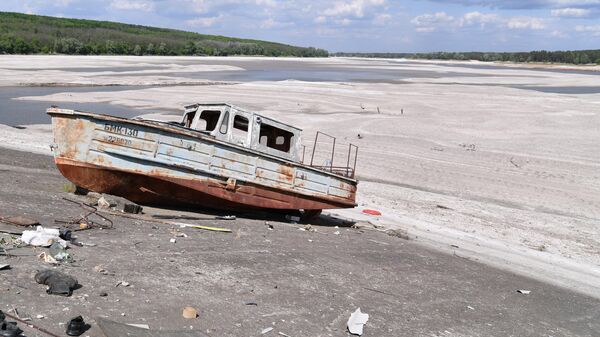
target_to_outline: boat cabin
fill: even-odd
[[[195,104],[186,106],[182,122],[182,126],[198,131],[209,134],[217,139],[296,162],[301,162],[302,150],[301,129],[289,125],[261,115],[240,108],[229,104]]]

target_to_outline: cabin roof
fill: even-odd
[[[213,106],[218,107],[226,106],[234,109],[240,111],[253,114],[262,118],[276,122],[285,126],[296,130],[301,133],[302,129],[297,127],[265,115],[256,112],[250,111],[235,105],[228,103],[193,103],[195,104],[184,105],[185,110],[196,108],[202,106]]]

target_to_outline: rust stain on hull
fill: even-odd
[[[269,188],[256,184],[248,184],[240,185],[234,190],[227,189],[227,183],[208,179],[189,180],[157,175],[148,175],[103,167],[58,157],[55,161],[58,168],[64,177],[77,185],[93,191],[121,196],[141,204],[158,205],[187,206],[219,209],[242,210],[265,209],[279,209],[294,210],[299,209],[314,210],[336,208],[350,208],[356,205],[352,202],[339,198],[318,198]]]

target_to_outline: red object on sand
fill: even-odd
[[[368,209],[364,209],[362,212],[366,214],[368,214],[378,216],[382,215],[381,212],[380,212],[376,210]]]

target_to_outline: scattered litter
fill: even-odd
[[[70,336],[79,336],[85,332],[90,326],[86,324],[81,315],[71,319],[68,323],[66,329],[66,334]]]
[[[22,330],[17,326],[16,322],[10,322],[2,321],[4,322],[0,322],[0,336],[15,337],[20,336]]]
[[[0,270],[6,270],[10,269],[10,265],[8,264],[0,264]]]
[[[332,234],[337,235],[341,234],[340,233],[340,231],[336,231]]]
[[[261,334],[265,334],[273,330],[275,328],[271,327],[268,327],[264,329],[261,332]]]
[[[112,321],[99,317],[95,319],[98,326],[102,332],[101,335],[108,337],[121,337],[125,336],[148,337],[207,337],[207,335],[197,330],[191,330],[189,329],[177,331],[161,330],[151,330],[117,322]]]
[[[49,251],[49,255],[59,262],[66,262],[70,263],[74,261],[73,258],[59,242],[55,242],[50,246]]]
[[[45,252],[43,252],[38,255],[38,258],[42,259],[44,262],[55,265],[60,263],[55,259],[55,258]]]
[[[246,303],[245,304],[245,305],[250,306],[257,306],[259,305],[255,302],[248,302]]]
[[[133,327],[135,327],[140,328],[148,330],[150,329],[148,324],[141,324],[131,323],[126,324]]]
[[[46,317],[43,315],[36,315],[36,319],[43,319]]]
[[[376,216],[381,216],[382,214],[381,212],[376,210],[370,209],[363,209],[362,212],[363,213]]]
[[[459,146],[463,148],[467,151],[476,151],[476,146],[477,145],[473,144],[460,143]]]
[[[97,208],[89,204],[66,198],[62,198],[64,200],[78,205],[88,213],[80,217],[66,220],[55,220],[55,224],[56,223],[71,225],[76,225],[78,230],[82,230],[94,228],[98,228],[111,229],[113,226],[113,222],[109,219],[99,214]],[[98,222],[90,220],[91,215],[98,217],[103,223]]]
[[[279,335],[286,337],[292,337],[282,332],[278,332]]]
[[[16,216],[14,217],[0,217],[0,222],[2,222],[13,225],[29,227],[40,225],[38,221],[20,216]]]
[[[297,216],[286,215],[285,218],[292,223],[295,223],[293,224],[300,222],[300,218],[301,217]]]
[[[410,240],[410,238],[408,233],[409,232],[403,229],[391,229],[386,231],[386,233],[390,236],[392,236],[407,240]]]
[[[56,270],[47,269],[39,272],[35,275],[35,279],[37,283],[46,285],[48,286],[47,293],[52,294],[63,296],[70,296],[73,290],[77,287],[78,283],[76,279],[66,274]]]
[[[176,239],[174,238],[172,238],[168,241],[170,241],[170,243],[176,243]]]
[[[105,268],[101,265],[98,265],[93,268],[93,269],[95,272],[103,274],[107,274],[107,272]]]
[[[128,213],[134,214],[138,214],[142,212],[143,208],[139,205],[135,204],[127,203],[123,205],[123,212]]]
[[[267,226],[269,230],[273,230],[274,228],[274,226],[267,221],[265,221],[265,225]]]
[[[99,208],[108,209],[111,207],[110,201],[109,203],[103,196],[99,198],[97,202]]]
[[[71,229],[66,228],[62,227],[63,228],[59,228],[59,237],[64,240],[69,241],[73,240],[72,239],[72,233]]]
[[[130,283],[125,281],[120,281],[114,286],[117,287],[121,286],[125,287],[129,287],[130,285]]]
[[[236,216],[234,215],[228,215],[224,216],[216,216],[215,219],[220,220],[235,220],[236,218]]]
[[[347,325],[348,329],[351,334],[358,335],[362,335],[363,331],[363,327],[367,322],[369,318],[369,315],[361,312],[360,308],[359,307],[356,311],[351,314],[348,320]]]
[[[524,290],[520,289],[516,291],[521,294],[526,295],[530,294],[532,292],[529,290]]]
[[[454,248],[459,248],[459,246],[454,244],[449,245]]]
[[[471,310],[476,310],[471,306],[467,306],[467,308]]]
[[[198,317],[198,314],[196,309],[188,306],[189,307],[185,307],[183,310],[182,316],[185,318],[190,319]]]
[[[0,322],[4,320],[2,318],[9,317],[16,320],[20,322],[28,325],[28,327],[35,329],[47,335],[54,337],[58,337],[58,335],[48,331],[43,328],[39,327],[32,323],[28,322],[27,322],[19,317],[18,318],[18,314],[15,309],[12,310],[15,312],[16,317],[7,313],[5,314],[0,311]],[[0,336],[20,336],[21,331],[17,328],[19,331],[14,333],[14,335],[13,335],[9,333],[5,330],[0,333]],[[14,322],[5,322],[5,323],[13,325],[16,327],[16,323]],[[63,324],[61,321],[59,324]]]
[[[313,225],[308,224],[303,227],[304,228],[300,228],[298,229],[307,231],[311,232],[315,232],[316,230],[311,226]]]
[[[437,203],[436,207],[442,209],[448,210],[452,210],[452,208],[442,205],[438,204]]]
[[[66,247],[68,242],[60,238],[60,234],[58,229],[52,228],[45,228],[41,226],[37,226],[35,231],[31,230],[27,230],[22,233],[21,237],[21,241],[27,244],[35,246],[42,246],[47,247],[51,245],[56,242],[61,244],[61,246]]]
[[[108,293],[106,292],[100,292],[98,295],[98,296],[103,297],[109,296],[108,295]]]
[[[226,232],[232,232],[231,230],[226,228],[212,227],[207,226],[197,225],[182,223],[174,223],[177,225],[183,228],[183,227],[188,228],[193,228],[207,230],[211,231]]]

